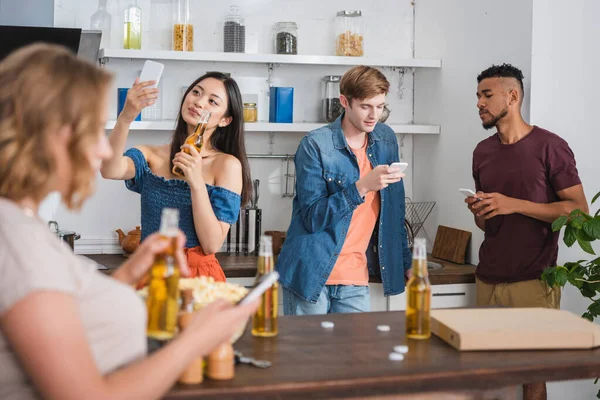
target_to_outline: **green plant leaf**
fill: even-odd
[[[591,322],[595,321],[594,320],[593,316],[587,312],[582,315],[582,318],[584,318],[590,321]]]
[[[579,239],[578,237],[577,240],[577,241],[582,250],[592,255],[595,255],[595,253],[589,241]]]
[[[577,215],[570,220],[569,225],[570,225],[578,230],[582,229],[583,228],[583,224],[587,221],[580,215]]]
[[[583,231],[590,236],[595,239],[600,239],[600,219],[593,219],[586,221],[583,225]]]
[[[582,287],[581,285],[580,291],[584,297],[586,297],[592,299],[596,296],[596,291],[592,284],[586,283],[588,282],[583,282]]]
[[[576,270],[571,272],[568,279],[569,283],[579,289],[581,288],[584,282],[583,281],[583,277],[584,279],[583,273],[580,271]]]
[[[596,240],[593,236],[591,236],[582,229],[577,229],[576,232],[577,239],[580,240],[590,242]]]
[[[598,192],[594,197],[591,202],[592,205],[600,196],[600,192]]]
[[[555,232],[560,231],[564,225],[566,225],[568,221],[568,217],[566,216],[561,216],[552,223],[552,230]]]
[[[549,287],[554,287],[556,284],[556,273],[557,267],[552,267],[550,268],[546,268],[543,272],[541,276],[541,279],[548,284]]]
[[[570,226],[568,224],[565,230],[563,241],[569,247],[570,247],[574,244],[577,239],[575,232],[575,230]]]
[[[600,209],[598,209],[594,215],[594,218],[597,218],[600,214]]]
[[[588,311],[592,316],[596,317],[600,315],[600,302],[594,302],[588,307]]]
[[[568,271],[562,268],[558,268],[555,275],[556,281],[557,284],[562,287],[567,283],[569,276]]]

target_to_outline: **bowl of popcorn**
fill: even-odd
[[[193,278],[180,278],[179,285],[180,292],[187,290],[191,290],[193,295],[193,305],[195,312],[209,304],[219,299],[223,299],[229,301],[234,304],[240,300],[248,293],[248,289],[240,285],[224,282],[216,282],[213,277],[202,276]],[[231,340],[232,344],[236,342],[244,333],[248,321],[246,320],[235,333]],[[147,287],[138,290],[138,294],[145,299],[147,295]]]

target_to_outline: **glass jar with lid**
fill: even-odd
[[[240,14],[240,8],[234,5],[230,7],[229,14],[225,17],[223,30],[224,38],[224,52],[245,53],[245,41],[246,33],[244,19]]]
[[[172,0],[173,8],[173,12],[172,49],[176,51],[193,51],[194,33],[194,28],[191,22],[191,15],[190,0]]]
[[[256,103],[244,103],[243,106],[243,114],[244,122],[256,122],[257,120],[257,107]]]
[[[344,110],[340,101],[340,84],[341,76],[333,75],[324,76],[324,91],[322,113],[323,111],[323,119],[327,122],[334,122]]]
[[[336,56],[355,56],[360,57],[364,55],[364,43],[363,39],[364,27],[364,23],[361,10],[343,10],[336,13]]]
[[[279,22],[275,25],[274,42],[276,54],[289,54],[293,55],[297,54],[298,34],[298,28],[296,22],[283,21],[285,22]]]

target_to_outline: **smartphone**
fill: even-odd
[[[260,281],[251,289],[249,293],[240,300],[236,303],[240,305],[246,304],[253,301],[258,298],[277,281],[279,277],[279,273],[276,271],[272,271],[262,277]]]
[[[469,189],[460,188],[459,191],[468,198],[469,197],[474,197],[476,194],[473,190]]]
[[[144,64],[142,71],[139,78],[139,82],[150,81],[157,81],[154,85],[148,87],[152,88],[156,88],[159,82],[164,68],[164,64],[163,64],[149,60],[146,60]]]
[[[408,163],[402,162],[395,162],[390,165],[390,167],[395,170],[392,172],[402,172],[408,167]]]

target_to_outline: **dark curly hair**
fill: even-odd
[[[477,82],[479,83],[483,80],[487,78],[499,77],[506,78],[513,78],[517,80],[519,84],[522,94],[524,94],[524,90],[523,81],[524,77],[522,71],[518,68],[510,64],[505,63],[501,65],[493,65],[480,73],[477,77]]]

